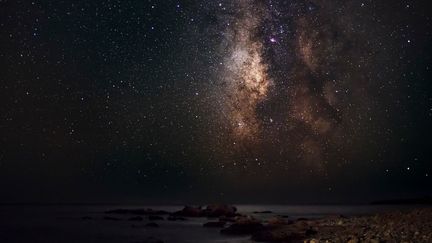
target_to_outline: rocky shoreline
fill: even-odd
[[[251,239],[261,242],[307,242],[311,243],[324,242],[333,242],[337,243],[342,242],[354,243],[361,242],[379,243],[384,242],[432,242],[432,209],[419,209],[406,212],[394,212],[375,214],[377,215],[351,217],[335,216],[314,220],[300,220],[273,228],[254,233]]]
[[[250,235],[252,240],[258,242],[279,242],[283,243],[296,242],[316,243],[321,242],[333,242],[337,243],[342,242],[352,243],[367,242],[373,243],[390,242],[432,242],[432,208],[417,209],[403,212],[399,211],[383,213],[372,215],[346,217],[339,215],[326,217],[319,219],[292,219],[288,216],[276,216],[261,220],[255,217],[254,214],[265,213],[270,213],[270,211],[256,212],[250,215],[240,214],[234,206],[219,204],[215,204],[205,207],[207,208],[186,206],[182,210],[171,213],[163,211],[156,211],[151,209],[139,210],[133,210],[119,209],[105,212],[108,214],[145,215],[152,219],[164,220],[163,215],[168,215],[167,219],[178,219],[185,220],[192,217],[201,217],[208,218],[209,222],[203,224],[203,227],[219,229],[221,234],[230,235]]]

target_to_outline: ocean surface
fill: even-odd
[[[126,208],[130,209],[139,208],[149,208],[173,212],[180,210],[184,206],[139,206],[117,205],[113,206],[101,205],[33,205],[0,205],[0,243],[22,243],[26,242],[39,243],[84,243],[88,242],[101,243],[131,243],[146,242],[150,236],[162,240],[166,243],[199,243],[221,242],[234,243],[247,243],[252,242],[249,236],[236,237],[220,235],[218,228],[203,228],[203,224],[212,220],[204,218],[191,218],[186,221],[155,221],[161,226],[157,228],[144,227],[146,223],[151,222],[146,219],[140,222],[129,221],[130,215],[108,215],[103,212],[111,209]],[[350,205],[303,206],[283,205],[236,205],[240,213],[253,215],[258,218],[264,219],[278,215],[286,215],[291,219],[302,218],[317,218],[329,215],[355,215],[370,214],[392,210],[412,208],[414,206],[384,206],[360,205],[356,206]],[[269,214],[253,214],[254,211],[273,211]],[[121,220],[108,220],[103,218],[109,216],[118,218]]]

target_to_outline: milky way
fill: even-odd
[[[227,85],[227,90],[229,97],[227,100],[228,111],[235,136],[248,139],[255,139],[259,136],[260,122],[257,117],[256,113],[257,105],[265,99],[267,95],[272,82],[268,74],[267,65],[263,59],[263,43],[256,37],[263,20],[265,13],[259,9],[259,5],[253,5],[249,1],[241,0],[236,7],[239,9],[235,14],[236,21],[231,25],[227,27],[225,34],[228,41],[224,47],[228,55],[225,61],[226,68],[223,77]]]
[[[333,40],[323,34],[322,26],[313,26],[314,20],[307,17],[314,14],[315,5],[302,3],[293,3],[287,7],[286,13],[281,12],[281,8],[275,5],[266,5],[259,1],[240,0],[235,3],[228,22],[224,21],[226,28],[223,33],[225,39],[221,46],[224,68],[220,71],[225,96],[223,106],[224,115],[229,121],[233,142],[250,147],[240,151],[247,156],[256,156],[256,152],[266,160],[269,155],[262,151],[267,146],[276,147],[279,154],[294,160],[307,162],[317,168],[322,168],[325,159],[323,155],[326,149],[328,141],[340,123],[340,111],[337,106],[338,100],[336,86],[340,83],[330,77],[334,74],[323,75],[319,73],[333,63],[319,56],[329,47],[323,44]],[[281,23],[281,17],[291,17],[291,23]],[[327,58],[338,54],[336,49],[329,52]],[[325,28],[339,28],[326,22]],[[282,63],[286,66],[276,67]]]

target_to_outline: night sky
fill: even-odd
[[[266,202],[365,202],[378,199],[432,195],[432,18],[427,1],[377,0],[162,0],[40,1],[0,0],[0,202],[148,202],[169,203],[221,201],[249,203]]]

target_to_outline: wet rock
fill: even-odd
[[[203,227],[212,227],[221,228],[225,226],[226,222],[220,221],[216,222],[208,222],[204,224],[203,223]]]
[[[160,216],[156,215],[151,215],[147,217],[149,218],[148,219],[153,221],[160,220],[164,220],[164,218]]]
[[[285,225],[292,224],[293,222],[280,217],[274,217],[267,220],[267,222],[268,226],[275,227]]]
[[[205,216],[210,217],[219,217],[223,216],[230,217],[236,216],[236,214],[237,208],[233,206],[224,204],[211,204],[210,206],[209,204],[203,212]]]
[[[172,214],[173,216],[190,217],[201,217],[205,216],[204,214],[201,206],[195,207],[189,206],[185,206],[183,209]]]

